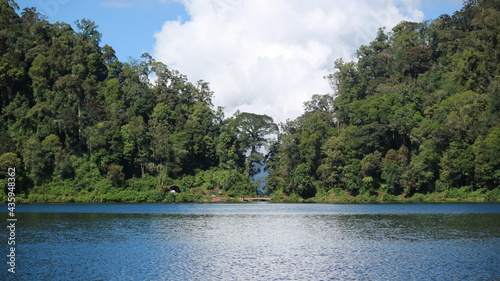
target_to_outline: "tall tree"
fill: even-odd
[[[271,116],[244,112],[243,113],[237,112],[234,117],[233,126],[237,129],[238,137],[243,145],[244,148],[248,149],[248,153],[246,167],[246,174],[248,177],[255,173],[254,164],[261,164],[263,156],[258,150],[263,146],[269,143],[267,137],[267,136],[279,133],[278,132],[278,128]]]

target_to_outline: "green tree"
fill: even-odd
[[[32,80],[32,84],[34,95],[36,102],[44,102],[49,95],[47,91],[49,91],[51,82],[50,81],[50,70],[47,58],[43,54],[38,54],[34,60],[30,69],[29,70],[29,75]]]
[[[261,147],[269,143],[266,137],[270,135],[278,133],[278,127],[270,116],[244,112],[242,113],[237,112],[234,118],[233,125],[237,130],[239,139],[244,148],[249,150],[245,168],[247,177],[249,177],[256,172],[254,168],[255,164],[259,165],[262,160],[262,156],[258,151]]]
[[[19,170],[21,167],[21,160],[16,153],[11,152],[7,152],[0,155],[0,177],[4,178],[8,176],[7,175],[8,168],[13,168]]]
[[[479,137],[476,141],[473,147],[474,155],[474,174],[477,186],[479,187],[485,187],[489,189],[498,188],[500,184],[500,127],[498,125],[490,130],[489,134],[485,137]]]
[[[123,147],[123,156],[127,163],[130,163],[130,174],[137,174],[134,172],[137,165],[139,168],[141,177],[145,177],[145,171],[146,167],[148,152],[148,147],[149,141],[147,137],[147,126],[141,116],[132,117],[129,123],[121,127],[121,133],[124,144]]]
[[[102,34],[97,30],[98,26],[92,21],[87,19],[83,19],[81,20],[77,20],[75,23],[80,32],[79,36],[83,43],[91,44],[93,47],[98,48],[102,37]],[[84,45],[84,47],[88,47],[86,46]]]

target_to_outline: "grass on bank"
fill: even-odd
[[[355,195],[340,189],[334,189],[324,193],[318,193],[316,197],[305,199],[300,198],[298,195],[293,195],[287,196],[282,193],[275,194],[272,198],[272,202],[299,202],[322,203],[359,203],[382,202],[491,202],[500,201],[500,187],[492,190],[483,189],[473,190],[468,186],[457,189],[451,189],[446,191],[430,193],[426,194],[416,193],[411,196],[400,195],[398,196],[381,192],[373,193],[366,193]]]
[[[106,179],[100,181],[89,187],[76,186],[72,181],[65,181],[53,182],[34,187],[27,192],[16,192],[16,202],[21,203],[96,203],[119,202],[156,203],[183,203],[241,202],[240,197],[244,195],[253,195],[251,194],[244,194],[239,190],[229,190],[222,193],[207,187],[197,187],[189,188],[181,186],[181,194],[163,192],[157,188],[156,177],[146,177],[127,182],[125,187],[116,187]],[[416,193],[411,196],[401,195],[397,196],[381,192],[353,195],[341,189],[331,189],[327,191],[318,192],[315,197],[304,199],[296,194],[288,194],[278,191],[273,194],[270,202],[279,203],[358,203],[381,202],[491,202],[500,201],[500,187],[492,190],[482,189],[474,190],[470,187],[466,186],[461,188],[426,194]],[[0,202],[7,202],[7,192],[0,192]],[[6,186],[5,180],[0,180],[0,185]]]
[[[104,179],[89,185],[83,186],[75,185],[73,181],[68,180],[64,181],[52,182],[30,188],[28,192],[22,191],[19,185],[15,193],[17,203],[109,203],[114,202],[147,203],[183,203],[198,202],[202,203],[215,202],[239,202],[239,198],[243,195],[240,190],[234,190],[226,191],[221,194],[217,190],[209,189],[202,187],[188,188],[181,185],[181,193],[175,194],[157,188],[157,179],[153,177],[147,177],[143,178],[137,178],[129,181],[122,187],[115,187],[109,180]],[[0,192],[0,202],[5,203],[8,199],[7,192]],[[0,179],[0,186],[6,186],[6,180]],[[221,200],[222,196],[226,199]]]

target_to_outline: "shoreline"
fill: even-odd
[[[276,201],[278,200],[260,201],[256,200],[246,201],[242,201],[235,198],[224,201],[181,201],[177,202],[165,201],[81,201],[67,200],[41,201],[17,200],[16,204],[22,205],[39,204],[73,204],[77,205],[82,204],[253,204],[257,203],[266,204],[344,204],[456,204],[471,204],[478,203],[476,204],[491,203],[500,203],[500,199],[486,200],[472,199],[449,198],[442,200],[412,200],[411,198],[404,200],[322,200],[313,200],[309,199],[295,200],[284,200]],[[7,204],[7,201],[2,201],[0,204]]]
[[[228,192],[223,194],[210,190],[203,190],[196,187],[187,191],[176,193],[162,194],[154,190],[123,190],[117,193],[101,193],[97,191],[78,193],[65,192],[61,193],[21,193],[12,198],[5,197],[7,195],[0,196],[0,203],[5,204],[13,199],[16,204],[40,204],[63,203],[68,204],[117,203],[195,203],[214,204],[237,203],[265,202],[276,203],[301,203],[310,204],[314,203],[337,204],[361,204],[394,203],[477,203],[500,202],[500,187],[492,190],[479,189],[474,191],[464,190],[452,190],[422,194],[423,193],[393,195],[382,192],[357,194],[353,195],[347,191],[337,190],[330,190],[326,192],[318,192],[317,196],[305,199],[295,194],[288,195],[279,191],[260,199],[254,195],[245,195]]]

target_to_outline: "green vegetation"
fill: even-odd
[[[84,19],[76,22],[77,31],[65,23],[50,23],[32,8],[17,13],[16,2],[1,0],[0,5],[0,159],[0,184],[6,188],[5,180],[7,167],[17,167],[17,199],[27,202],[94,202],[127,201],[151,202],[172,201],[212,201],[211,190],[224,190],[224,196],[256,195],[258,184],[250,181],[255,163],[261,163],[263,156],[257,150],[267,142],[266,135],[273,133],[276,126],[269,116],[239,112],[230,118],[225,118],[221,107],[215,108],[212,103],[213,94],[206,81],[189,82],[186,76],[153,59],[145,53],[139,61],[119,62],[111,46],[100,46],[101,35],[94,22]],[[175,195],[166,192],[169,185],[178,185],[182,192]],[[2,191],[0,200],[5,201],[7,196]]]
[[[403,22],[387,33],[380,29],[375,41],[358,49],[358,62],[335,61],[336,72],[327,77],[336,95],[316,95],[304,105],[305,114],[278,127],[269,116],[236,112],[233,117],[225,118],[222,107],[215,108],[212,102],[213,93],[205,81],[189,82],[187,77],[145,54],[138,60],[120,62],[109,45],[100,46],[101,35],[94,22],[84,19],[76,22],[77,31],[65,23],[48,23],[33,7],[18,13],[15,1],[0,0],[0,185],[7,188],[6,171],[8,167],[17,167],[17,195],[20,202],[213,202],[213,195],[222,190],[227,202],[236,201],[240,196],[256,194],[259,183],[252,183],[251,178],[265,164],[270,173],[266,189],[276,202],[444,201],[451,200],[498,200],[500,196],[500,75],[500,4],[492,0],[466,2],[464,8],[452,16],[444,15],[434,21],[422,23]],[[170,185],[178,185],[182,191],[179,195],[167,192]],[[268,146],[270,152],[264,156],[261,149]],[[0,201],[6,202],[6,193],[0,193]],[[270,136],[277,136],[277,140],[270,144]]]
[[[486,0],[481,1],[466,1],[463,9],[452,16],[444,15],[433,21],[421,23],[402,22],[387,33],[380,29],[374,41],[359,48],[357,62],[335,61],[336,72],[326,77],[335,91],[335,96],[317,95],[304,105],[305,114],[282,125],[279,141],[273,147],[272,156],[269,162],[268,190],[275,192],[276,200],[331,202],[398,201],[500,200],[500,42],[500,5],[498,1]]]

